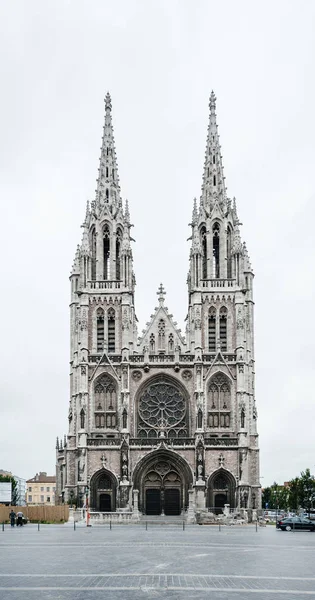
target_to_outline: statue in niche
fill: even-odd
[[[123,425],[123,429],[126,429],[127,427],[127,412],[125,408],[123,411],[122,417]]]
[[[199,407],[197,418],[197,423],[198,429],[201,429],[202,428],[202,424],[203,414],[201,409]]]

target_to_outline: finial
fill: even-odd
[[[209,106],[211,113],[215,113],[216,107],[216,97],[213,90],[212,91],[210,96],[209,105]]]
[[[192,217],[192,222],[194,225],[197,221],[197,215],[198,217],[197,208],[197,201],[195,197],[194,200],[193,210]]]
[[[111,101],[111,97],[108,91],[105,98],[105,109],[111,111],[112,106]]]
[[[125,219],[129,224],[130,220],[130,216],[128,200],[126,198],[125,205]]]
[[[59,439],[57,435],[56,442],[56,449],[59,450]]]
[[[161,306],[164,302],[166,293],[162,283],[161,283],[159,287],[157,292],[158,298],[160,304]]]

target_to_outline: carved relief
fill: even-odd
[[[185,381],[189,381],[192,377],[192,375],[191,371],[190,371],[186,369],[182,372],[182,377]]]
[[[132,378],[136,381],[137,381],[141,380],[142,376],[142,374],[140,370],[136,370],[132,372]]]

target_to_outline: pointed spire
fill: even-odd
[[[111,98],[109,93],[107,93],[104,101],[105,103],[105,121],[103,129],[101,152],[99,171],[97,182],[96,197],[96,204],[99,209],[108,204],[111,206],[119,204],[120,194],[120,188],[117,161],[115,147],[114,134],[111,111],[112,107]]]
[[[223,166],[222,162],[221,149],[219,141],[218,127],[216,121],[216,96],[212,90],[210,97],[209,104],[210,111],[205,158],[201,197],[204,210],[211,211],[216,198],[224,211],[226,208],[226,195],[225,178],[223,172]]]
[[[80,246],[78,245],[77,247],[75,256],[71,272],[71,275],[78,274],[80,273]]]
[[[159,303],[160,307],[161,306],[164,304],[166,292],[164,288],[162,282],[159,287],[157,292]]]
[[[126,198],[125,205],[125,220],[129,225],[130,223],[130,217],[129,204],[127,199]]]
[[[243,244],[244,263],[244,271],[247,272],[252,272],[252,268],[251,264],[250,259],[245,241]]]

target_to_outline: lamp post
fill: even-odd
[[[89,504],[89,487],[87,484],[85,488],[86,504],[86,523],[87,527],[90,526],[89,519],[90,521]]]

